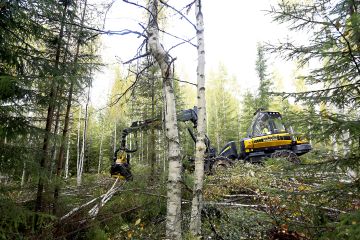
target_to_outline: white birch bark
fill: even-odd
[[[158,131],[158,145],[157,143],[158,148],[157,149],[158,155],[157,159],[158,165],[161,165],[161,146],[160,148],[161,144],[161,134],[159,129]]]
[[[51,161],[50,176],[50,180],[52,177],[54,168],[55,168],[57,152],[57,148],[58,136],[60,131],[61,125],[59,121],[57,128],[56,126],[56,128],[54,144],[53,148],[54,147],[52,156]]]
[[[142,146],[141,135],[141,131],[139,134],[139,144],[138,159],[138,163],[141,163],[141,152]]]
[[[149,166],[149,143],[148,139],[148,137],[149,139],[148,134],[145,135],[147,136],[146,143],[146,162]]]
[[[219,121],[220,121],[219,118],[218,108],[216,106],[215,108],[215,122],[216,128],[215,132],[216,136],[216,148],[217,152],[220,152],[220,140]]]
[[[179,136],[177,122],[175,98],[173,86],[173,65],[169,55],[168,54],[160,43],[159,37],[158,20],[158,0],[151,0],[149,3],[149,10],[150,14],[149,18],[148,37],[148,48],[151,54],[156,60],[160,67],[163,81],[165,123],[165,131],[168,142],[168,151],[169,171],[167,187],[167,206],[166,229],[166,238],[169,239],[176,240],[181,239],[181,169],[182,167],[181,162],[179,140]]]
[[[119,178],[116,178],[116,179],[112,186],[108,191],[108,192],[103,195],[102,196],[101,201],[88,211],[89,216],[93,218],[96,217],[101,207],[103,207],[114,195],[120,188],[120,187],[115,188],[117,181],[118,183]]]
[[[103,125],[102,129],[100,142],[99,153],[98,169],[98,175],[100,174],[102,159],[103,156],[102,155],[103,138],[104,132],[104,127]]]
[[[81,186],[83,169],[85,152],[85,146],[87,134],[88,118],[88,108],[90,97],[90,96],[91,82],[88,91],[86,104],[85,109],[84,129],[83,133],[82,146],[81,152],[78,164],[77,165],[77,185],[78,187]]]
[[[131,134],[128,135],[129,139],[129,146],[131,150],[132,148],[132,139]]]
[[[117,142],[117,129],[116,131],[117,127],[116,121],[115,119],[114,128],[114,139],[113,152],[117,151],[116,150]]]
[[[80,210],[90,205],[100,199],[100,202],[94,205],[88,212],[89,216],[93,218],[97,215],[101,207],[103,207],[105,204],[107,202],[113,197],[115,193],[122,189],[123,184],[119,186],[115,187],[119,179],[117,178],[110,189],[104,194],[95,198],[94,198],[82,205],[74,208],[69,212],[60,218],[60,221],[64,221],[64,220]]]
[[[197,33],[197,44],[198,56],[197,79],[197,94],[198,118],[196,146],[195,161],[194,184],[192,205],[190,226],[190,230],[193,236],[201,236],[201,214],[203,203],[203,190],[204,170],[205,144],[206,116],[205,84],[205,61],[204,38],[204,27],[201,0],[195,0],[195,10]]]
[[[77,166],[78,166],[80,155],[80,141],[81,125],[81,121],[82,109],[80,104],[79,111],[78,127],[77,140]]]
[[[24,186],[26,173],[26,161],[24,161],[23,164],[23,168],[21,180],[21,186],[20,184],[21,188]]]
[[[141,164],[145,163],[142,161],[144,161],[143,154],[143,134],[144,133],[140,132],[140,144],[141,148],[140,146],[139,159],[139,163],[143,163]]]
[[[65,176],[64,176],[66,180],[68,177],[69,169],[69,165],[70,149],[70,143],[71,145],[70,139],[70,135],[71,135],[69,132],[68,137],[67,150],[66,154],[65,167]]]

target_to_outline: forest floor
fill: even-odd
[[[335,231],[334,223],[339,223],[342,214],[359,209],[360,202],[356,195],[351,189],[351,179],[342,171],[334,165],[324,164],[304,158],[299,166],[281,159],[271,159],[262,164],[252,164],[237,162],[232,168],[223,170],[206,177],[205,182],[204,194],[203,229],[204,239],[317,239],[331,231]],[[82,213],[71,217],[71,221],[62,225],[63,233],[69,237],[69,232],[75,236],[81,233],[92,233],[86,236],[105,236],[111,239],[160,239],[164,237],[166,206],[166,174],[159,174],[155,179],[150,177],[149,170],[144,166],[135,166],[133,170],[135,176],[134,181],[125,183],[109,202],[102,209],[97,217],[89,220],[85,213],[90,209],[86,207]],[[106,192],[111,186],[114,180],[104,175],[98,176],[88,175],[81,189],[67,187],[63,194],[64,202],[68,202],[64,209],[64,213],[74,207]],[[189,221],[190,209],[192,194],[192,173],[186,172],[184,178],[183,205],[184,235],[187,239],[186,231]],[[334,182],[338,184],[329,184]]]
[[[358,238],[342,238],[341,233],[358,231],[360,202],[358,182],[354,182],[346,173],[334,164],[324,164],[322,157],[317,161],[311,156],[302,159],[302,164],[294,164],[282,159],[270,159],[262,164],[253,164],[238,162],[231,168],[218,171],[205,177],[204,188],[203,233],[204,239],[360,239]],[[70,178],[63,184],[56,219],[51,214],[43,224],[42,238],[48,239],[73,239],[163,239],[165,235],[166,199],[166,173],[160,171],[152,176],[148,167],[134,164],[133,169],[134,181],[117,183],[117,190],[109,201],[103,206],[95,217],[89,215],[90,210],[113,185],[115,180],[107,174],[85,174],[81,187],[76,187],[76,178]],[[183,221],[184,239],[191,239],[188,233],[188,228],[192,195],[193,173],[185,171],[183,182]],[[19,205],[30,206],[35,196],[30,186],[12,195]],[[82,206],[65,218],[61,218],[78,206]]]

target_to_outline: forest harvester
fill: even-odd
[[[231,165],[237,160],[242,160],[250,162],[260,162],[267,158],[285,158],[292,162],[296,163],[300,162],[298,156],[305,154],[311,150],[311,146],[308,141],[300,135],[294,134],[292,127],[284,125],[281,114],[278,112],[267,111],[260,109],[255,112],[251,125],[248,130],[247,137],[240,140],[240,152],[237,151],[236,143],[233,141],[228,142],[222,149],[219,154],[216,154],[216,150],[211,146],[209,138],[206,135],[205,142],[206,147],[205,154],[205,171],[209,173],[218,168],[225,168]],[[130,164],[130,154],[137,151],[137,147],[134,149],[127,148],[126,139],[128,134],[153,128],[157,129],[161,129],[163,123],[161,118],[156,118],[133,122],[129,128],[124,129],[122,133],[120,147],[114,153],[114,161],[110,170],[112,176],[127,180],[132,180],[132,176]],[[177,114],[178,121],[186,122],[191,121],[195,129],[197,125],[197,108],[195,108],[184,110]],[[188,128],[191,138],[196,142],[196,137],[191,128]]]

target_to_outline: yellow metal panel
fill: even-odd
[[[253,147],[253,143],[252,139],[246,139],[248,140],[244,140],[244,143],[245,149],[248,149]]]
[[[125,151],[121,151],[118,155],[116,162],[117,163],[122,164],[120,163],[124,163],[128,162],[126,160],[126,155]]]
[[[254,144],[253,148],[263,148],[280,146],[289,145],[293,142],[292,141],[291,139],[286,139],[286,140],[283,138],[290,138],[290,134],[288,133],[284,133],[280,134],[275,134],[257,137],[255,138],[253,138],[253,144]]]
[[[122,180],[125,180],[126,178],[120,174],[112,174],[111,176],[114,178],[118,178]]]

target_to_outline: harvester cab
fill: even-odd
[[[297,163],[301,160],[297,157],[308,152],[311,150],[311,146],[307,140],[300,135],[295,135],[291,126],[286,126],[283,122],[281,114],[278,112],[266,111],[263,109],[259,109],[254,113],[254,117],[247,133],[247,137],[240,141],[240,154],[239,158],[253,162],[260,162],[264,157],[270,158],[283,157],[293,162]]]

